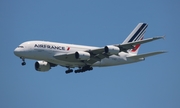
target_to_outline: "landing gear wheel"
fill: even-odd
[[[22,66],[26,65],[26,62],[22,62],[21,64]]]
[[[78,70],[73,71],[76,73],[77,73],[81,72]]]
[[[91,67],[88,65],[83,67],[78,67],[80,68],[74,71],[76,73],[80,73],[88,71],[93,70],[93,67]]]
[[[74,71],[71,69],[69,69],[64,72],[67,74],[68,74]]]

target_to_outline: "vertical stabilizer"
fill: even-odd
[[[149,26],[145,23],[139,23],[135,28],[124,41],[123,44],[131,42],[133,42],[141,40],[144,38],[144,35],[146,31],[146,28]],[[140,47],[140,44],[138,44],[133,47],[135,48],[127,51],[130,53],[137,54]]]

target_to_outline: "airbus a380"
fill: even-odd
[[[142,54],[138,55],[138,51],[140,47],[140,45],[145,43],[164,38],[163,36],[144,39],[144,35],[148,26],[146,23],[139,23],[135,28],[129,35],[121,44],[107,45],[103,47],[97,47],[78,45],[62,43],[53,42],[45,41],[30,41],[24,42],[17,47],[14,51],[14,54],[22,59],[22,65],[26,65],[25,59],[28,59],[39,60],[35,62],[35,69],[38,71],[43,72],[48,71],[53,67],[57,66],[58,65],[68,68],[65,72],[66,74],[73,72],[72,68],[76,68],[77,67],[79,69],[74,70],[75,73],[79,73],[87,71],[93,70],[93,67],[102,67],[119,65],[132,63],[142,61],[147,57],[163,53],[165,53],[165,51],[150,52],[151,53]]]

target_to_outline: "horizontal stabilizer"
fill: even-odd
[[[156,54],[166,53],[166,51],[157,51],[159,52],[154,52],[143,54],[131,56],[127,57],[128,58],[136,59],[145,58],[151,56],[158,55]]]
[[[133,45],[142,44],[156,40],[160,39],[164,39],[164,36],[158,36],[160,37],[155,37],[146,39],[140,40],[133,42],[131,42],[123,44],[119,44],[113,45],[118,47],[121,48],[121,51],[125,51],[125,52],[130,49],[133,49],[134,48]]]

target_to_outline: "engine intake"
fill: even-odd
[[[104,49],[105,53],[114,54],[118,54],[120,52],[120,48],[115,46],[105,46]]]
[[[36,62],[35,63],[35,67],[36,71],[45,72],[45,71],[49,71],[51,68],[50,64],[48,62],[44,61],[38,61]]]
[[[77,51],[76,53],[75,51],[75,57],[76,59],[85,60],[89,60],[90,58],[90,53],[81,51]]]

